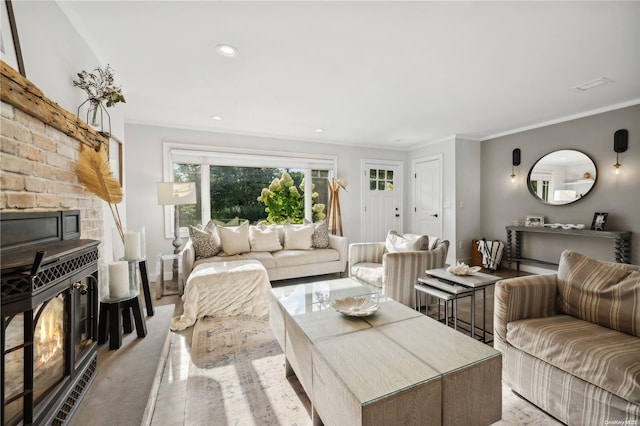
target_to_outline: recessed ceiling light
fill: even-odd
[[[235,47],[228,45],[222,44],[220,44],[216,46],[216,51],[223,56],[231,58],[236,56],[238,55],[238,51]]]
[[[316,128],[315,131],[316,133],[320,133],[324,132],[324,129],[320,128]]]
[[[609,84],[615,82],[612,80],[603,77],[584,83],[580,84],[571,88],[574,90],[583,91],[585,91],[604,85]]]
[[[218,115],[212,115],[210,118],[213,120],[217,121],[221,121],[222,119],[222,117]]]

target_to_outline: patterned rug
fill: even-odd
[[[188,373],[187,396],[184,424],[247,425],[311,425],[310,403],[297,379],[285,377],[284,355],[269,328],[268,318],[238,317],[199,319],[194,327],[191,353],[191,362]],[[551,417],[511,392],[509,388],[503,385],[503,419],[494,425],[562,425]]]

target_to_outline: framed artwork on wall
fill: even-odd
[[[540,227],[544,226],[544,216],[539,216],[527,215],[525,221],[525,226],[530,227]]]
[[[1,0],[1,6],[0,17],[1,21],[0,26],[0,59],[19,72],[21,75],[25,76],[24,66],[13,9],[11,0]]]
[[[109,164],[114,176],[119,183],[122,188],[123,183],[122,162],[122,143],[116,138],[110,135],[109,141],[108,154]]]
[[[609,213],[597,212],[594,215],[591,227],[592,230],[601,231],[603,232],[608,214]]]

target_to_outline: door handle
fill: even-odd
[[[395,217],[400,217],[400,215],[399,214],[395,214]]]
[[[438,215],[436,212],[435,214],[431,214],[432,217],[436,217],[437,219]]]

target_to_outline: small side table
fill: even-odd
[[[104,344],[108,338],[110,350],[120,348],[122,341],[122,334],[133,332],[132,314],[138,338],[142,338],[146,336],[147,332],[145,319],[142,314],[142,307],[137,293],[132,293],[128,295],[120,298],[107,298],[100,301],[98,340],[98,344]],[[108,324],[108,337],[107,335],[107,322]]]
[[[181,254],[159,254],[157,260],[157,270],[159,286],[156,298],[158,299],[166,295],[181,295],[183,292],[182,267],[182,258]],[[171,291],[167,290],[168,284],[176,290]],[[171,278],[167,279],[169,272]]]

